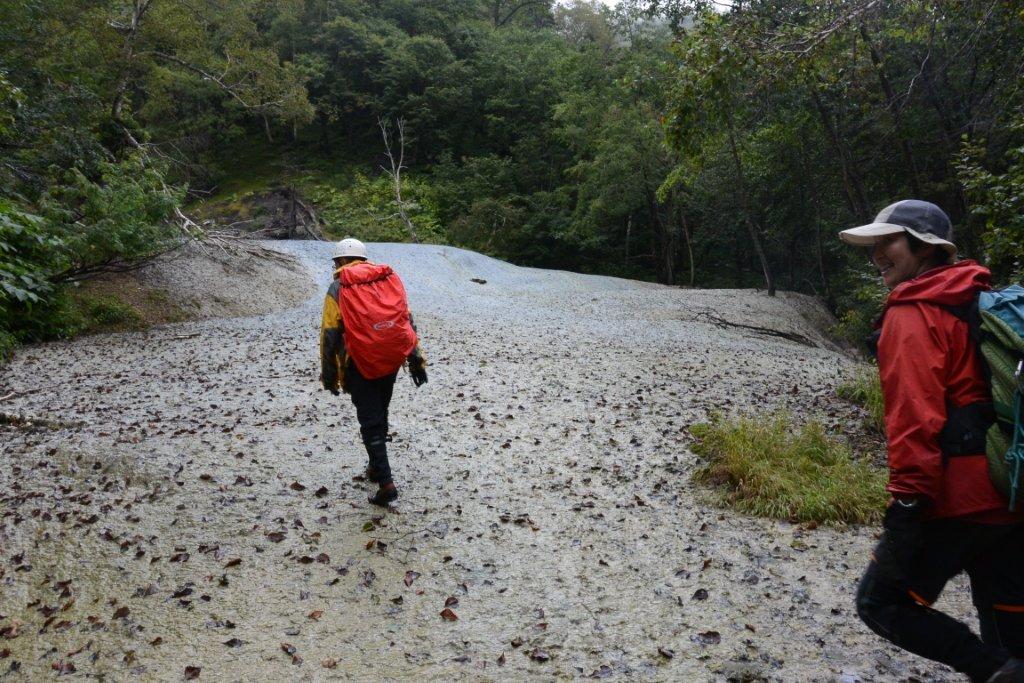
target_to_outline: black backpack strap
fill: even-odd
[[[943,306],[943,308],[953,314],[954,316],[968,324],[969,334],[971,340],[976,344],[980,344],[982,340],[981,320],[979,304],[979,297],[976,293],[968,304],[957,306]]]

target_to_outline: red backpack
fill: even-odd
[[[381,378],[397,371],[417,344],[417,336],[411,325],[405,289],[399,276],[387,265],[362,262],[343,268],[339,275],[339,306],[344,326],[345,347],[361,375],[367,379]]]

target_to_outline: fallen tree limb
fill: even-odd
[[[49,429],[54,430],[70,428],[84,427],[86,423],[81,421],[66,421],[35,417],[20,414],[4,412],[0,412],[0,426],[10,426],[19,429],[29,430],[42,429]]]
[[[32,394],[42,390],[40,388],[31,389],[22,391],[12,391],[4,396],[0,397],[0,401],[5,401],[18,396],[23,396]]]
[[[699,314],[718,327],[730,327],[748,330],[759,334],[783,338],[808,347],[818,348],[819,344],[807,337],[798,333],[778,330],[758,326],[732,322],[724,319],[710,312],[703,312]]]

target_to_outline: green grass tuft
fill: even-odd
[[[710,423],[693,426],[690,431],[699,441],[693,450],[707,459],[707,463],[697,474],[697,479],[721,490],[727,504],[744,513],[799,522],[837,523],[875,523],[881,519],[888,496],[884,489],[886,478],[884,471],[852,456],[848,446],[828,436],[821,422],[813,421],[801,427],[795,427],[789,414],[779,413],[767,419],[760,417],[744,417],[733,419],[713,416]]]
[[[880,435],[885,437],[884,412],[884,402],[877,369],[873,366],[861,370],[848,382],[837,387],[837,395],[841,398],[852,402],[866,409],[869,413],[865,424]]]

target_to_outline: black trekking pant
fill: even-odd
[[[397,372],[384,377],[373,379],[366,379],[361,375],[353,362],[349,360],[344,376],[345,388],[349,392],[356,411],[363,442],[368,455],[369,465],[376,473],[382,486],[393,482],[387,454],[388,412]]]
[[[916,559],[905,584],[886,576],[874,561],[870,563],[859,585],[856,601],[858,615],[872,631],[907,651],[945,664],[968,675],[972,681],[985,681],[1011,656],[1024,657],[1024,525],[987,525],[951,519],[924,522],[924,547]],[[949,580],[962,571],[966,571],[970,580],[973,601],[979,616],[981,631],[980,639],[964,624],[930,607]]]

